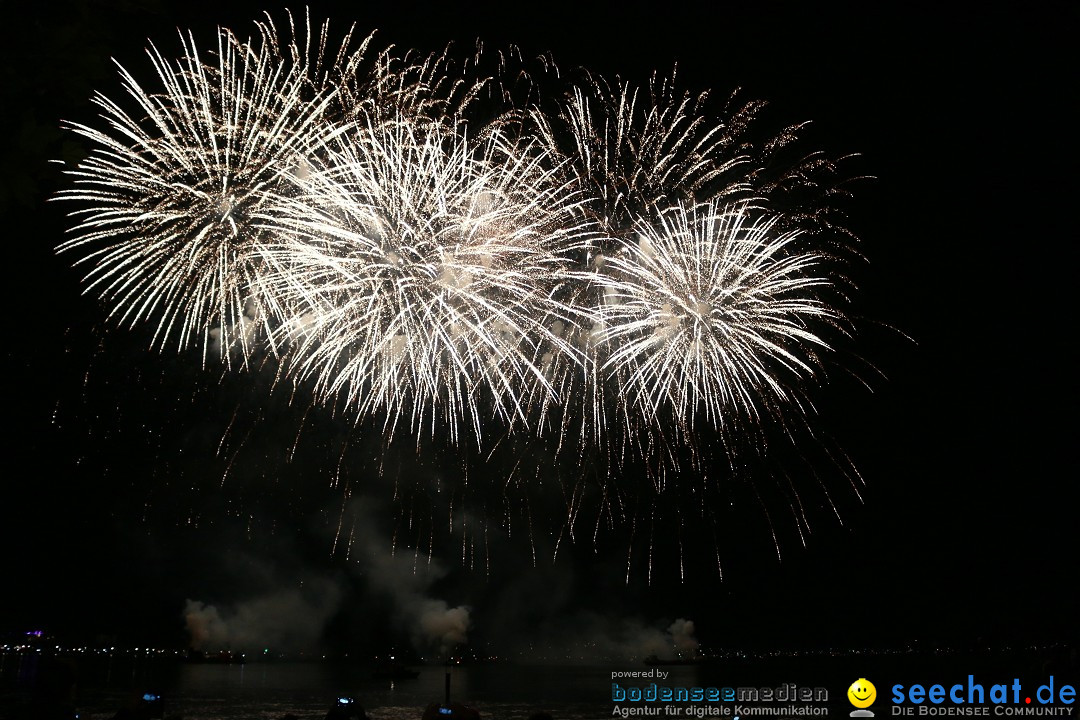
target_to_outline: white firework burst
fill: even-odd
[[[704,108],[709,93],[694,94],[677,90],[674,75],[669,78],[654,76],[645,89],[620,80],[613,85],[598,76],[589,75],[571,88],[554,113],[536,109],[531,116],[538,135],[554,151],[569,159],[568,167],[577,185],[595,199],[589,207],[607,233],[617,235],[630,229],[637,217],[652,215],[681,201],[710,199],[749,188],[748,177],[740,177],[718,190],[713,182],[746,163],[733,141],[731,127],[708,116]],[[708,189],[709,197],[700,197]]]
[[[678,425],[692,429],[698,415],[719,431],[740,423],[760,424],[762,417],[800,404],[799,386],[820,368],[820,353],[828,350],[827,333],[842,326],[843,317],[826,296],[838,281],[825,253],[806,247],[806,236],[799,231],[775,232],[776,220],[745,204],[725,207],[711,203],[694,206],[678,205],[660,216],[657,224],[637,223],[637,242],[624,242],[591,277],[601,288],[602,303],[596,308],[604,376],[620,381],[627,398],[627,411],[641,416],[647,424],[664,423],[665,408]]]
[[[833,340],[849,330],[842,309],[842,259],[831,256],[814,230],[847,231],[835,220],[833,198],[843,193],[832,163],[817,153],[793,158],[800,125],[755,139],[748,133],[764,103],[750,102],[710,114],[708,94],[678,91],[673,77],[656,76],[643,88],[586,74],[569,84],[548,57],[534,74],[518,54],[498,55],[498,67],[485,77],[489,54],[458,61],[452,53],[369,52],[373,36],[331,43],[329,27],[289,16],[283,35],[268,14],[249,41],[219,29],[216,50],[200,54],[191,35],[181,36],[181,57],[171,62],[151,45],[152,84],[121,68],[122,99],[95,96],[102,127],[68,124],[93,150],[70,172],[75,185],[59,197],[80,203],[71,237],[58,248],[87,270],[87,290],[104,298],[116,323],[152,325],[154,346],[192,347],[246,364],[266,346],[282,361],[274,378],[312,385],[316,398],[360,423],[381,425],[386,446],[401,432],[414,435],[413,455],[438,446],[460,463],[460,482],[445,481],[450,497],[488,507],[486,489],[497,493],[505,513],[520,504],[531,532],[530,488],[557,480],[557,546],[595,508],[593,535],[648,527],[650,568],[653,527],[673,523],[681,559],[684,521],[693,516],[710,533],[719,526],[713,507],[726,506],[729,481],[740,476],[743,447],[764,457],[772,427],[802,456],[801,429],[812,430],[810,396]],[[802,532],[809,527],[792,474],[780,460],[781,490]],[[469,481],[472,459],[485,458],[497,479],[488,487]],[[553,99],[548,82],[570,90]]]
[[[463,421],[479,440],[484,421],[529,422],[528,402],[554,394],[543,371],[545,353],[575,351],[549,327],[579,311],[556,300],[568,274],[561,252],[583,230],[573,222],[574,197],[569,188],[555,184],[544,153],[509,144],[497,130],[474,141],[436,124],[402,121],[362,127],[328,151],[328,166],[297,183],[299,194],[284,201],[265,218],[285,241],[267,252],[277,294],[296,309],[297,321],[284,329],[295,349],[290,364],[299,377],[312,379],[323,398],[340,397],[361,417],[383,412],[390,434],[403,417],[414,432],[426,421],[444,427],[456,442]]]
[[[250,221],[281,193],[288,177],[300,171],[321,144],[340,130],[323,121],[335,92],[312,95],[305,65],[283,57],[266,36],[253,43],[242,42],[226,29],[218,29],[217,50],[204,62],[192,37],[181,36],[183,57],[171,63],[152,45],[148,51],[160,90],[146,90],[131,72],[119,67],[129,108],[98,93],[94,98],[108,129],[104,131],[77,123],[68,126],[94,145],[89,156],[71,171],[75,188],[60,193],[60,198],[84,203],[71,214],[80,220],[58,251],[82,254],[76,264],[89,265],[87,291],[99,293],[112,307],[110,315],[123,324],[154,323],[154,345],[201,346],[204,358],[216,349],[228,361],[230,348],[239,347],[245,360],[253,348],[255,325],[269,326],[274,301],[265,291],[258,248],[265,238]]]

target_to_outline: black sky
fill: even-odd
[[[843,526],[823,513],[805,550],[788,537],[779,563],[767,537],[749,536],[728,561],[723,581],[706,565],[680,587],[668,581],[624,584],[625,560],[616,553],[595,555],[587,541],[549,569],[463,570],[448,556],[449,574],[429,590],[474,607],[478,635],[499,604],[547,587],[550,628],[567,627],[558,618],[605,612],[654,623],[690,616],[707,644],[810,646],[947,641],[1076,639],[1077,474],[1075,268],[1077,6],[1072,3],[1024,3],[965,11],[907,3],[852,5],[762,2],[742,6],[621,3],[595,9],[584,4],[311,3],[312,15],[380,31],[382,40],[433,51],[450,41],[550,51],[559,63],[639,80],[675,65],[686,87],[766,99],[777,124],[812,120],[803,145],[835,156],[858,153],[850,168],[875,179],[861,183],[847,210],[867,263],[857,268],[858,350],[882,375],[862,371],[874,392],[839,376],[820,394],[822,427],[839,440],[865,479],[861,503],[840,486]],[[325,476],[312,479],[296,466],[270,477],[238,470],[238,495],[219,494],[220,471],[192,489],[161,485],[179,468],[190,478],[254,378],[225,379],[188,361],[147,351],[144,336],[106,327],[104,308],[80,294],[80,276],[52,252],[67,226],[66,209],[45,201],[66,182],[46,161],[78,152],[58,130],[60,119],[90,119],[89,94],[119,89],[108,57],[137,65],[147,38],[173,50],[177,25],[209,38],[216,24],[246,29],[262,9],[280,10],[284,3],[114,2],[37,4],[5,29],[2,200],[7,276],[3,285],[11,330],[4,351],[9,376],[0,544],[0,632],[43,626],[62,633],[183,642],[180,611],[186,598],[237,602],[243,585],[262,588],[309,573],[332,578],[358,597],[372,589],[326,552]],[[252,542],[235,522],[197,529],[142,522],[140,507],[198,505],[206,515],[227,513],[230,501],[297,530]],[[277,448],[291,444],[295,412],[254,395],[240,401],[248,418],[262,417],[250,441]],[[344,612],[333,631],[365,638],[362,619]],[[311,457],[335,447],[333,438],[306,447]],[[317,431],[333,436],[333,420],[313,418]]]

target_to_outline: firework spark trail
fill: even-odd
[[[419,126],[405,120],[368,126],[328,150],[330,164],[298,184],[300,191],[266,216],[284,242],[266,251],[277,293],[298,308],[298,322],[283,326],[294,349],[291,359],[301,380],[312,377],[320,396],[343,394],[360,417],[383,411],[389,435],[403,418],[414,432],[440,418],[456,442],[462,420],[480,440],[484,419],[529,423],[525,399],[554,394],[539,365],[549,348],[574,353],[544,322],[574,316],[578,309],[556,303],[553,290],[568,277],[561,250],[585,230],[572,223],[576,200],[567,187],[551,182],[545,154],[512,146],[495,130],[476,142],[434,125]]]
[[[832,282],[822,271],[826,258],[818,252],[799,248],[800,232],[774,233],[775,219],[754,218],[747,206],[721,207],[711,204],[695,207],[677,206],[663,215],[658,226],[639,223],[637,243],[624,243],[620,251],[609,256],[603,270],[590,275],[602,288],[603,305],[596,307],[605,354],[602,369],[609,376],[624,376],[629,410],[652,422],[668,404],[677,424],[693,429],[697,410],[719,431],[740,417],[758,425],[763,410],[790,404],[793,386],[813,373],[819,351],[830,349],[816,325],[832,329],[842,319],[837,311],[813,293]]]
[[[322,22],[318,33],[312,32],[310,14],[304,15],[304,27],[299,30],[291,12],[286,11],[289,33],[280,33],[271,15],[256,23],[264,42],[302,69],[311,91],[318,96],[333,94],[334,108],[330,115],[340,124],[380,125],[406,118],[412,121],[454,126],[462,124],[491,81],[490,77],[480,72],[475,59],[459,62],[449,45],[442,51],[425,55],[411,49],[400,53],[392,45],[377,52],[370,52],[376,32],[355,43],[356,25],[351,25],[340,40],[333,43],[329,20]],[[329,50],[336,47],[332,57]]]
[[[763,202],[781,186],[762,167],[769,158],[797,138],[798,127],[791,127],[757,147],[748,139],[747,132],[764,103],[734,104],[734,96],[719,118],[707,115],[708,93],[695,94],[678,90],[674,73],[669,77],[654,75],[645,88],[621,80],[613,84],[586,72],[555,104],[535,104],[525,124],[556,156],[564,158],[568,178],[590,200],[582,206],[601,229],[595,236],[585,236],[574,256],[582,269],[567,304],[595,309],[603,308],[618,293],[636,293],[631,284],[649,271],[634,271],[644,256],[631,251],[641,235],[664,234],[671,214],[701,201],[741,203],[751,196]],[[611,313],[593,312],[589,321],[552,328],[582,350],[588,362],[584,376],[576,367],[553,367],[549,374],[558,379],[562,397],[573,400],[574,408],[563,415],[574,423],[577,442],[601,448],[611,458],[622,453],[610,444],[632,445],[635,435],[656,436],[647,423],[631,417],[623,399],[628,390],[607,357],[613,341],[605,324],[616,319]],[[617,276],[604,267],[611,254],[619,252],[621,268]],[[624,359],[643,346],[638,342],[620,353]],[[673,382],[692,381],[693,375],[684,374]],[[701,252],[707,239],[696,248],[679,249]],[[611,406],[622,405],[613,416]]]
[[[848,334],[848,323],[828,292],[845,283],[836,258],[820,249],[820,238],[807,232],[844,230],[833,221],[834,199],[845,194],[835,181],[836,166],[817,153],[777,163],[796,143],[804,126],[794,125],[764,139],[751,136],[764,102],[737,103],[734,94],[719,117],[706,115],[708,95],[678,92],[674,79],[654,75],[646,89],[619,80],[613,85],[587,74],[553,107],[533,108],[529,125],[554,154],[564,157],[573,183],[592,200],[583,206],[602,230],[576,247],[572,305],[590,308],[590,318],[562,331],[587,359],[584,368],[556,368],[563,405],[558,440],[580,464],[567,513],[567,531],[589,497],[600,503],[593,542],[603,523],[627,525],[653,518],[660,502],[705,518],[703,499],[713,493],[706,479],[710,464],[734,467],[742,451],[764,441],[767,424],[786,434],[787,423],[806,424],[812,410],[804,395],[831,350],[828,338]],[[719,430],[720,446],[704,453],[700,440]],[[624,480],[629,469],[645,470],[646,486]]]
[[[283,169],[336,131],[320,122],[333,93],[310,99],[299,67],[282,60],[266,42],[247,46],[226,30],[219,30],[215,65],[204,64],[192,37],[182,38],[183,57],[173,64],[152,47],[147,53],[165,92],[146,92],[126,69],[120,68],[125,90],[136,110],[134,114],[99,93],[94,99],[111,133],[73,123],[69,127],[98,147],[73,172],[76,186],[59,197],[86,203],[72,214],[82,220],[59,251],[83,253],[79,263],[90,264],[87,292],[96,291],[113,304],[112,315],[122,323],[156,322],[153,343],[162,346],[174,341],[182,348],[201,341],[204,358],[216,344],[225,358],[237,343],[245,356],[251,351],[250,324],[263,323],[273,301],[264,294],[256,249],[261,239],[247,221],[274,195],[281,183]]]
[[[657,212],[682,201],[711,199],[724,195],[744,193],[750,187],[745,175],[739,175],[728,185],[716,187],[718,181],[747,162],[734,145],[727,123],[709,122],[703,109],[709,93],[693,94],[676,90],[674,73],[670,78],[654,75],[646,90],[620,81],[613,86],[602,78],[587,73],[582,81],[571,88],[554,113],[537,108],[530,117],[537,134],[555,152],[573,160],[568,166],[577,184],[596,198],[591,210],[612,238],[630,229],[639,217],[655,217]]]
[[[337,115],[352,105],[350,100],[355,94],[354,87],[365,75],[363,66],[374,38],[374,32],[354,44],[355,24],[349,27],[339,42],[332,44],[330,23],[327,19],[321,24],[317,34],[312,31],[312,20],[309,12],[304,14],[302,28],[298,28],[297,20],[288,9],[284,14],[290,31],[286,34],[279,31],[272,15],[265,13],[265,19],[255,23],[263,45],[271,49],[276,56],[289,59],[293,67],[299,69],[301,76],[315,95],[336,95]],[[330,48],[333,44],[337,48],[331,59]]]
[[[290,16],[283,34],[268,14],[248,42],[221,28],[206,63],[190,35],[181,37],[182,57],[171,63],[152,45],[148,52],[160,89],[149,92],[122,66],[119,73],[130,109],[97,94],[105,129],[67,125],[96,148],[71,173],[75,186],[59,197],[81,203],[72,237],[58,248],[87,266],[87,291],[101,295],[120,324],[154,323],[153,345],[188,347],[246,365],[269,347],[277,379],[314,387],[315,400],[390,439],[400,432],[448,441],[453,449],[475,444],[477,459],[509,454],[516,469],[526,456],[577,459],[557,480],[565,514],[554,536],[572,539],[584,509],[595,503],[594,543],[604,530],[619,527],[650,540],[648,575],[652,576],[654,527],[665,517],[678,517],[680,573],[684,572],[682,517],[657,504],[663,501],[707,517],[720,473],[736,477],[740,446],[762,441],[770,423],[790,438],[812,421],[808,394],[836,337],[850,333],[837,298],[842,261],[822,249],[816,230],[843,231],[832,216],[836,165],[817,153],[779,162],[800,136],[798,124],[754,143],[749,134],[764,103],[734,104],[710,116],[708,94],[678,91],[674,76],[655,76],[643,88],[586,74],[567,83],[549,57],[532,76],[518,52],[498,53],[497,70],[488,77],[484,51],[460,64],[451,53],[371,52],[372,36],[330,42],[329,26]],[[528,502],[531,482],[516,472],[499,479],[505,518],[516,492]],[[789,480],[782,494],[802,536],[809,525],[799,492]],[[450,493],[467,519],[474,484],[464,480]],[[543,95],[552,81],[565,90],[553,100]],[[720,438],[720,448],[701,448],[701,437]],[[628,479],[630,468],[644,468],[644,480]],[[463,559],[471,546],[461,523]],[[530,538],[535,511],[526,504]],[[678,480],[685,468],[700,481]],[[649,534],[632,531],[648,521]]]

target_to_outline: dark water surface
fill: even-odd
[[[1028,695],[1055,673],[1057,685],[1076,682],[1075,653],[1058,649],[984,653],[933,653],[812,655],[745,658],[698,666],[668,666],[657,668],[670,675],[663,678],[611,677],[616,673],[651,670],[639,661],[598,665],[542,665],[504,664],[461,666],[451,668],[451,698],[477,708],[483,718],[526,720],[536,712],[546,711],[556,720],[581,720],[612,717],[616,706],[627,707],[612,700],[612,682],[646,689],[651,683],[671,687],[775,687],[825,688],[829,700],[816,705],[825,711],[817,716],[845,719],[852,708],[847,702],[846,689],[856,678],[869,678],[878,688],[877,717],[882,720],[893,715],[890,701],[892,685],[967,683],[969,674],[986,687],[1019,679]],[[54,672],[57,665],[76,677],[76,700],[81,718],[111,718],[121,706],[147,691],[159,693],[166,697],[165,716],[196,720],[276,720],[291,712],[301,718],[322,718],[338,696],[355,697],[373,720],[418,720],[427,704],[443,700],[446,669],[442,666],[418,667],[419,678],[395,681],[374,679],[370,666],[313,662],[301,663],[200,664],[121,657],[36,658],[26,654],[4,654],[0,656],[0,718],[27,718],[27,704],[42,675]],[[659,714],[660,718],[691,718],[689,704],[683,703],[677,715]],[[723,704],[700,702],[698,708]]]

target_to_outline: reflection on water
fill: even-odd
[[[444,699],[444,666],[420,667],[417,679],[375,680],[371,666],[316,663],[197,664],[165,659],[122,657],[69,657],[61,667],[75,678],[76,696],[81,718],[110,718],[135,696],[150,691],[166,697],[165,716],[196,720],[279,720],[289,712],[303,719],[323,718],[336,697],[354,697],[373,720],[419,720],[425,705]],[[651,682],[682,687],[776,687],[793,683],[802,688],[827,688],[829,716],[847,718],[846,687],[862,676],[874,682],[885,697],[893,683],[963,682],[972,673],[985,683],[1006,682],[1015,677],[1034,688],[1052,673],[1061,678],[1076,672],[1075,656],[1060,648],[1052,650],[959,654],[910,653],[756,657],[705,665],[661,667],[665,677],[619,679],[622,684],[644,686]],[[528,666],[509,664],[452,667],[452,698],[477,708],[484,719],[526,720],[538,711],[546,711],[556,720],[582,720],[612,717],[612,672],[650,670],[639,661],[596,666]],[[0,717],[20,717],[14,710],[24,706],[49,659],[33,654],[0,654]]]
[[[335,698],[345,696],[357,699],[372,720],[418,720],[427,704],[444,700],[445,667],[420,667],[417,679],[395,680],[374,680],[372,667],[313,663],[194,664],[125,658],[86,658],[77,664],[77,699],[81,718],[109,718],[134,697],[150,690],[166,697],[166,717],[175,716],[190,720],[214,720],[279,719],[289,712],[301,718],[323,718]],[[451,698],[478,708],[484,718],[520,718],[524,719],[543,709],[560,720],[592,719],[609,695],[610,670],[605,668],[527,668],[505,665],[457,667],[451,668]],[[32,685],[38,658],[25,655],[6,658],[0,676],[9,700]],[[9,666],[17,662],[21,669],[11,672]]]

